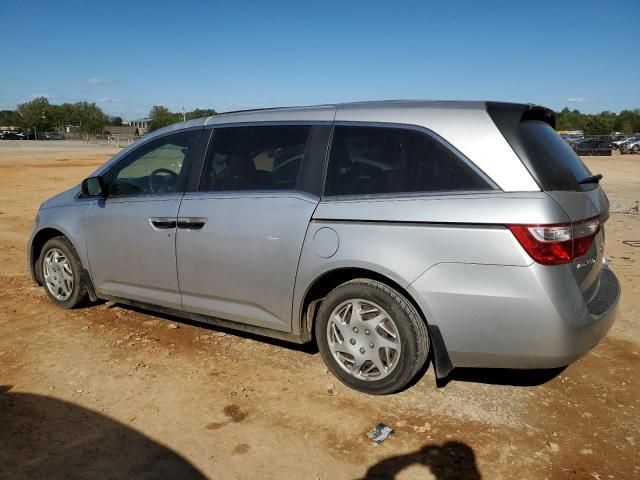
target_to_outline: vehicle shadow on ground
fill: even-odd
[[[72,478],[137,478],[150,479],[163,478],[202,479],[207,478],[180,455],[123,424],[74,404],[41,395],[10,392],[11,386],[0,385],[0,478],[24,479],[43,478],[67,479]]]
[[[452,381],[528,387],[541,385],[553,379],[564,371],[566,367],[551,369],[540,369],[530,370],[491,368],[456,368],[445,378],[436,381],[438,387],[444,387]],[[181,323],[209,330],[223,332],[227,334],[261,342],[295,351],[314,355],[319,352],[315,341],[304,344],[299,344],[216,325],[200,322],[169,314],[150,310],[140,307],[117,303],[111,303],[108,308],[116,307],[178,323]],[[424,376],[433,366],[433,358],[431,353],[429,360],[409,384],[404,387],[402,391],[410,388],[422,380]]]
[[[476,464],[475,455],[472,448],[466,444],[458,441],[450,441],[441,445],[433,444],[428,444],[416,451],[403,455],[392,456],[384,459],[369,468],[362,480],[391,480],[396,478],[402,471],[411,467],[424,467],[430,470],[431,476],[421,474],[420,478],[434,478],[438,480],[478,480],[482,478]]]
[[[225,327],[197,321],[165,313],[150,310],[140,307],[117,303],[113,303],[107,307],[112,308],[116,307],[146,315],[148,315],[173,322],[180,323],[213,331],[223,332],[227,334],[285,348],[291,350],[311,354],[319,353],[314,341],[304,344],[298,344],[288,341],[282,340]]]

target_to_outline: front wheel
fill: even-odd
[[[315,327],[315,333],[320,353],[329,370],[347,386],[369,394],[386,394],[395,392],[407,386],[426,363],[429,347],[429,340],[426,325],[412,304],[402,294],[382,283],[367,279],[355,279],[340,285],[329,293],[320,306]]]
[[[48,240],[42,248],[37,267],[39,271],[42,284],[49,298],[57,305],[64,308],[73,308],[85,302],[88,296],[85,282],[81,275],[82,265],[72,244],[64,237],[60,236]]]

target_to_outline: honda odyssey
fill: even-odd
[[[387,101],[233,112],[173,125],[151,133],[123,150],[77,186],[46,201],[39,209],[28,244],[31,275],[55,304],[68,309],[100,298],[299,343],[314,341],[331,372],[349,387],[372,394],[387,394],[406,387],[431,359],[436,377],[443,378],[455,367],[505,367],[523,369],[566,366],[597,344],[612,326],[621,288],[604,257],[605,227],[610,207],[599,180],[554,130],[555,113],[533,105],[485,102]]]

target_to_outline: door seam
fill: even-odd
[[[179,202],[177,211],[176,212],[176,225],[174,239],[174,254],[175,266],[176,278],[178,289],[178,293],[180,297],[180,307],[184,312],[183,297],[180,282],[178,259],[177,243],[178,231],[177,224],[180,213],[181,206],[186,192],[183,192]]]

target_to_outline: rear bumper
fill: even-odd
[[[615,274],[605,266],[601,271],[598,290],[587,304],[570,269],[565,266],[547,267],[535,264],[528,267],[458,264],[440,264],[428,271],[410,286],[428,321],[438,326],[451,361],[454,367],[515,368],[552,368],[565,366],[582,356],[592,348],[607,334],[615,320],[621,289]]]

